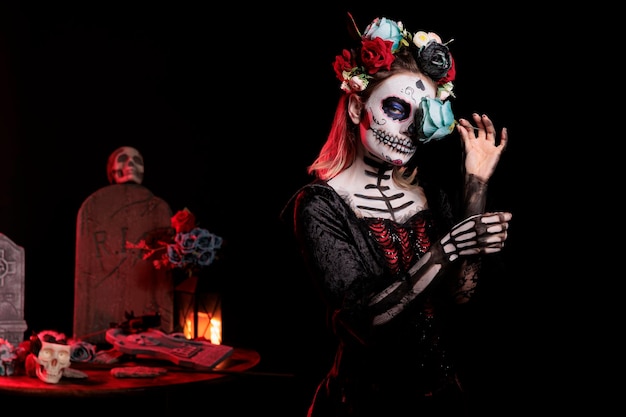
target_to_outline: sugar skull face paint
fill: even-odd
[[[410,73],[404,73],[395,75],[386,80],[374,91],[366,102],[364,108],[366,114],[360,123],[360,132],[362,144],[371,155],[394,165],[400,166],[406,164],[416,151],[416,136],[420,121],[415,119],[416,112],[422,98],[426,96],[434,98],[436,93],[436,84],[426,77]]]

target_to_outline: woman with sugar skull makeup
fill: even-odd
[[[407,31],[401,22],[377,17],[357,39],[357,45],[336,58],[334,68],[343,90],[328,139],[308,171],[317,179],[298,190],[281,214],[293,229],[300,251],[327,307],[329,324],[339,343],[334,364],[317,389],[309,410],[308,417],[463,415],[467,410],[464,395],[440,322],[476,295],[482,261],[503,249],[511,213],[485,211],[487,186],[508,140],[506,129],[502,129],[499,140],[493,122],[485,115],[472,114],[472,121],[453,118],[450,103],[456,67],[447,45],[434,33]],[[456,128],[464,149],[463,207],[456,211],[447,195],[416,165],[430,142],[448,137]]]

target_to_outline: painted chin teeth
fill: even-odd
[[[404,154],[415,152],[416,148],[414,144],[410,139],[406,138],[400,138],[386,134],[386,132],[382,130],[371,129],[377,139],[383,144],[391,148],[396,152]]]

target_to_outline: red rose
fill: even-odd
[[[438,81],[438,84],[441,85],[445,84],[445,83],[454,81],[456,76],[456,73],[455,62],[451,55],[450,57],[451,65],[446,75]]]
[[[196,224],[196,220],[195,215],[186,208],[179,211],[171,218],[171,224],[175,229],[177,233],[187,233],[193,229]]]
[[[377,73],[381,69],[389,70],[391,65],[395,58],[392,52],[393,41],[388,40],[384,40],[378,37],[371,39],[365,39],[362,41],[361,60],[369,75]]]
[[[333,66],[335,73],[337,77],[340,81],[344,81],[343,72],[351,72],[356,66],[354,60],[350,51],[344,49],[341,55],[336,56]]]

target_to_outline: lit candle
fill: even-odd
[[[211,343],[219,345],[222,341],[222,337],[221,320],[220,320],[216,318],[211,318],[210,321],[210,337]]]
[[[211,343],[219,345],[222,341],[222,324],[220,319],[216,317],[211,317],[206,313],[198,312],[198,338],[203,338],[210,341]],[[194,316],[192,312],[187,317],[184,330],[184,334],[187,339],[191,339],[194,338]]]

